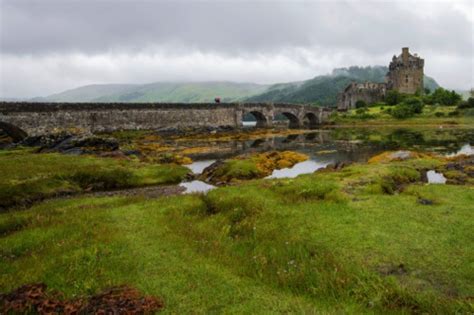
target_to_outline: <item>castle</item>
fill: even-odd
[[[337,109],[342,112],[355,107],[355,103],[360,100],[368,104],[384,100],[387,91],[396,90],[405,94],[415,94],[418,90],[421,94],[423,91],[423,80],[424,74],[423,70],[424,64],[424,59],[422,59],[415,54],[410,54],[408,47],[402,48],[402,54],[397,57],[394,55],[390,63],[388,73],[386,74],[385,83],[371,83],[373,82],[358,83],[354,82],[348,85],[338,96]]]

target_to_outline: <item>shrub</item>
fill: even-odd
[[[446,106],[450,106],[457,105],[462,99],[461,95],[457,94],[454,90],[450,91],[446,90],[442,88],[438,88],[430,95],[425,98],[427,102],[425,103],[434,104],[438,104]]]
[[[410,105],[403,103],[398,105],[394,108],[392,110],[390,113],[392,116],[398,119],[403,119],[411,117],[414,115],[414,111]]]
[[[442,112],[435,112],[434,116],[435,115],[437,117],[442,117],[446,115]]]
[[[368,109],[365,107],[361,107],[363,108],[359,108],[355,111],[357,115],[359,115],[364,114],[368,112]]]
[[[385,103],[388,105],[396,105],[400,103],[404,100],[405,97],[406,96],[395,90],[391,90],[387,92],[385,99]]]
[[[358,100],[357,102],[356,100],[355,107],[356,108],[358,109],[367,107],[367,103],[366,102],[362,100]]]
[[[460,109],[474,108],[474,98],[472,97],[470,97],[467,101],[463,101],[458,104],[457,108]]]
[[[125,169],[119,168],[114,169],[106,170],[97,169],[81,170],[76,172],[71,175],[67,176],[67,178],[81,187],[81,188],[86,189],[91,188],[92,190],[109,189],[124,188],[133,186],[135,181],[135,177],[133,173]]]
[[[455,110],[450,112],[449,111],[448,116],[459,116],[460,114],[461,113],[457,110]]]
[[[405,99],[404,102],[402,102],[408,105],[412,108],[413,112],[417,114],[422,113],[422,112],[424,105],[421,99],[417,97],[412,97]]]

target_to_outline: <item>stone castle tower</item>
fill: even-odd
[[[393,56],[392,60],[389,66],[389,71],[386,78],[387,84],[387,90],[396,90],[402,93],[409,94],[414,94],[418,91],[423,93],[423,80],[424,74],[423,70],[425,61],[416,55],[410,55],[408,46],[404,48],[402,48],[402,54],[397,57]]]
[[[395,90],[405,94],[414,94],[418,91],[423,94],[424,88],[424,81],[423,83],[424,74],[423,70],[424,66],[424,60],[417,56],[416,54],[412,55],[409,52],[409,48],[402,48],[402,54],[398,56],[393,56],[392,60],[389,65],[389,70],[385,78],[385,83],[371,83],[373,82],[358,83],[354,82],[350,84],[338,95],[337,106],[338,110],[343,111],[354,108],[357,101],[361,100],[369,104],[384,100],[387,92],[391,90]]]

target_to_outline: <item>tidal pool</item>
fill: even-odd
[[[446,183],[446,179],[442,173],[439,173],[433,170],[431,170],[427,172],[427,179],[429,184],[444,184]]]
[[[201,174],[205,168],[209,166],[215,162],[217,160],[199,160],[201,161],[196,161],[190,164],[186,165],[185,166],[191,170],[194,174]]]
[[[205,193],[217,187],[211,185],[199,180],[192,180],[194,181],[186,182],[182,182],[182,183],[178,185],[187,189],[183,192],[185,193]]]
[[[331,163],[327,161],[325,162],[320,162],[313,160],[308,160],[296,164],[290,168],[286,168],[278,170],[274,170],[272,174],[265,178],[293,178],[299,175],[312,173],[317,170],[325,167]]]

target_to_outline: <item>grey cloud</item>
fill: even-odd
[[[465,16],[442,3],[432,4],[441,7],[442,15],[423,19],[415,13],[405,9],[404,4],[384,2],[288,2],[196,2],[104,1],[16,1],[2,1],[1,43],[2,53],[27,54],[72,51],[91,53],[115,50],[143,50],[156,45],[174,45],[194,48],[203,51],[223,52],[227,54],[252,53],[265,53],[288,47],[305,47],[317,45],[332,50],[351,48],[378,53],[392,51],[407,43],[421,48],[438,47],[441,51],[465,54],[472,52],[472,32],[471,25]]]
[[[319,1],[315,2],[289,1],[218,1],[84,0],[0,0],[0,96],[27,96],[44,95],[85,84],[102,83],[141,83],[155,81],[181,80],[185,81],[228,80],[267,83],[307,79],[341,66],[386,64],[393,54],[399,54],[401,46],[408,46],[427,60],[425,71],[447,87],[467,88],[474,85],[473,62],[473,6],[472,2],[382,1]]]

